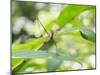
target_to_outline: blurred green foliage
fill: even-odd
[[[44,72],[63,71],[71,70],[88,69],[94,69],[95,67],[95,47],[96,41],[95,24],[96,8],[95,6],[83,5],[79,5],[69,4],[65,5],[59,4],[43,3],[27,2],[21,1],[17,1],[13,0],[12,3],[12,72],[15,73],[27,73]]]

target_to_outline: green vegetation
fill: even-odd
[[[27,73],[44,72],[63,71],[72,70],[87,69],[91,69],[95,68],[95,64],[92,62],[95,62],[95,58],[94,60],[95,54],[95,45],[96,41],[95,24],[95,13],[96,8],[95,6],[83,5],[76,5],[70,4],[66,5],[58,4],[40,3],[17,1],[18,2],[14,1],[12,3],[12,72],[15,73]]]

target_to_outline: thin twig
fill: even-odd
[[[47,30],[45,28],[37,16],[37,19],[43,28],[44,30],[47,34],[49,37],[49,34]]]

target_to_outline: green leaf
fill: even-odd
[[[70,56],[65,54],[59,53],[59,58],[63,60],[61,61],[66,61],[70,60],[71,61],[75,61],[80,64],[82,65],[80,61],[81,60],[77,60],[76,57]]]
[[[74,31],[80,32],[80,34],[83,38],[87,40],[95,43],[96,41],[96,33],[89,29],[85,28],[74,28],[70,29],[65,31],[67,32],[57,33],[54,35],[57,37],[69,34],[74,34],[71,32],[76,32]]]
[[[60,53],[59,54],[59,58],[63,60],[73,60],[74,62],[75,57],[70,56],[63,53],[64,54]]]
[[[65,26],[64,25],[72,20],[81,13],[85,11],[90,9],[95,8],[95,6],[83,5],[69,5],[65,7],[61,12],[57,19],[57,24],[61,27]]]
[[[18,73],[22,72],[26,71],[24,70],[31,66],[32,67],[34,67],[34,63],[32,59],[27,59],[25,63],[23,63],[24,65],[19,68],[21,69],[17,70]],[[36,64],[35,63],[35,65],[36,65]]]
[[[91,30],[85,28],[81,28],[83,29],[80,29],[81,36],[85,39],[95,43],[96,41],[96,34]]]
[[[41,46],[42,48],[42,46],[44,43],[45,38],[43,36],[42,38],[34,39],[30,39],[25,41],[25,43],[21,44],[22,43],[17,44],[13,44],[12,47],[12,49],[13,51],[18,50],[38,50]]]
[[[13,59],[14,58],[47,58],[52,55],[54,55],[54,53],[47,53],[47,51],[36,51],[24,50],[20,50],[12,52]]]
[[[70,60],[76,61],[74,57],[69,56],[59,53],[57,56],[56,53],[50,53],[49,51],[49,53],[46,51],[37,51],[23,50],[18,50],[20,51],[16,51],[12,53],[12,57],[15,58],[47,58],[48,59],[47,63],[47,67],[48,71],[56,71],[56,69],[58,69],[62,62],[62,61],[67,60],[65,61]]]
[[[78,19],[75,19],[69,22],[73,27],[81,27],[82,25],[82,21]]]
[[[79,60],[76,60],[76,58],[65,54],[63,52],[63,54],[59,52],[58,53],[57,51],[58,55],[52,56],[48,58],[47,68],[49,72],[55,71],[59,68],[63,61],[74,61],[82,65]]]
[[[83,65],[81,61],[76,58],[78,57],[72,57],[74,56],[67,55],[63,53],[64,54],[60,53],[59,54],[59,58],[63,60],[61,61],[71,61],[79,63],[81,66],[82,68]]]
[[[60,37],[64,35],[73,34],[72,32],[78,31],[79,33],[78,29],[79,30],[78,28],[70,28],[72,29],[68,29],[64,32],[58,32],[53,36],[57,38],[58,37]]]
[[[61,65],[62,61],[61,59],[56,56],[57,57],[52,57],[48,58],[47,69],[49,72],[56,71],[57,67],[58,69],[60,65]]]
[[[22,58],[12,58],[12,69],[16,68],[18,66],[22,63],[24,59]]]

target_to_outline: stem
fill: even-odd
[[[47,34],[49,37],[49,34],[47,30],[45,28],[42,23],[37,16],[37,19],[43,28],[44,30]]]

